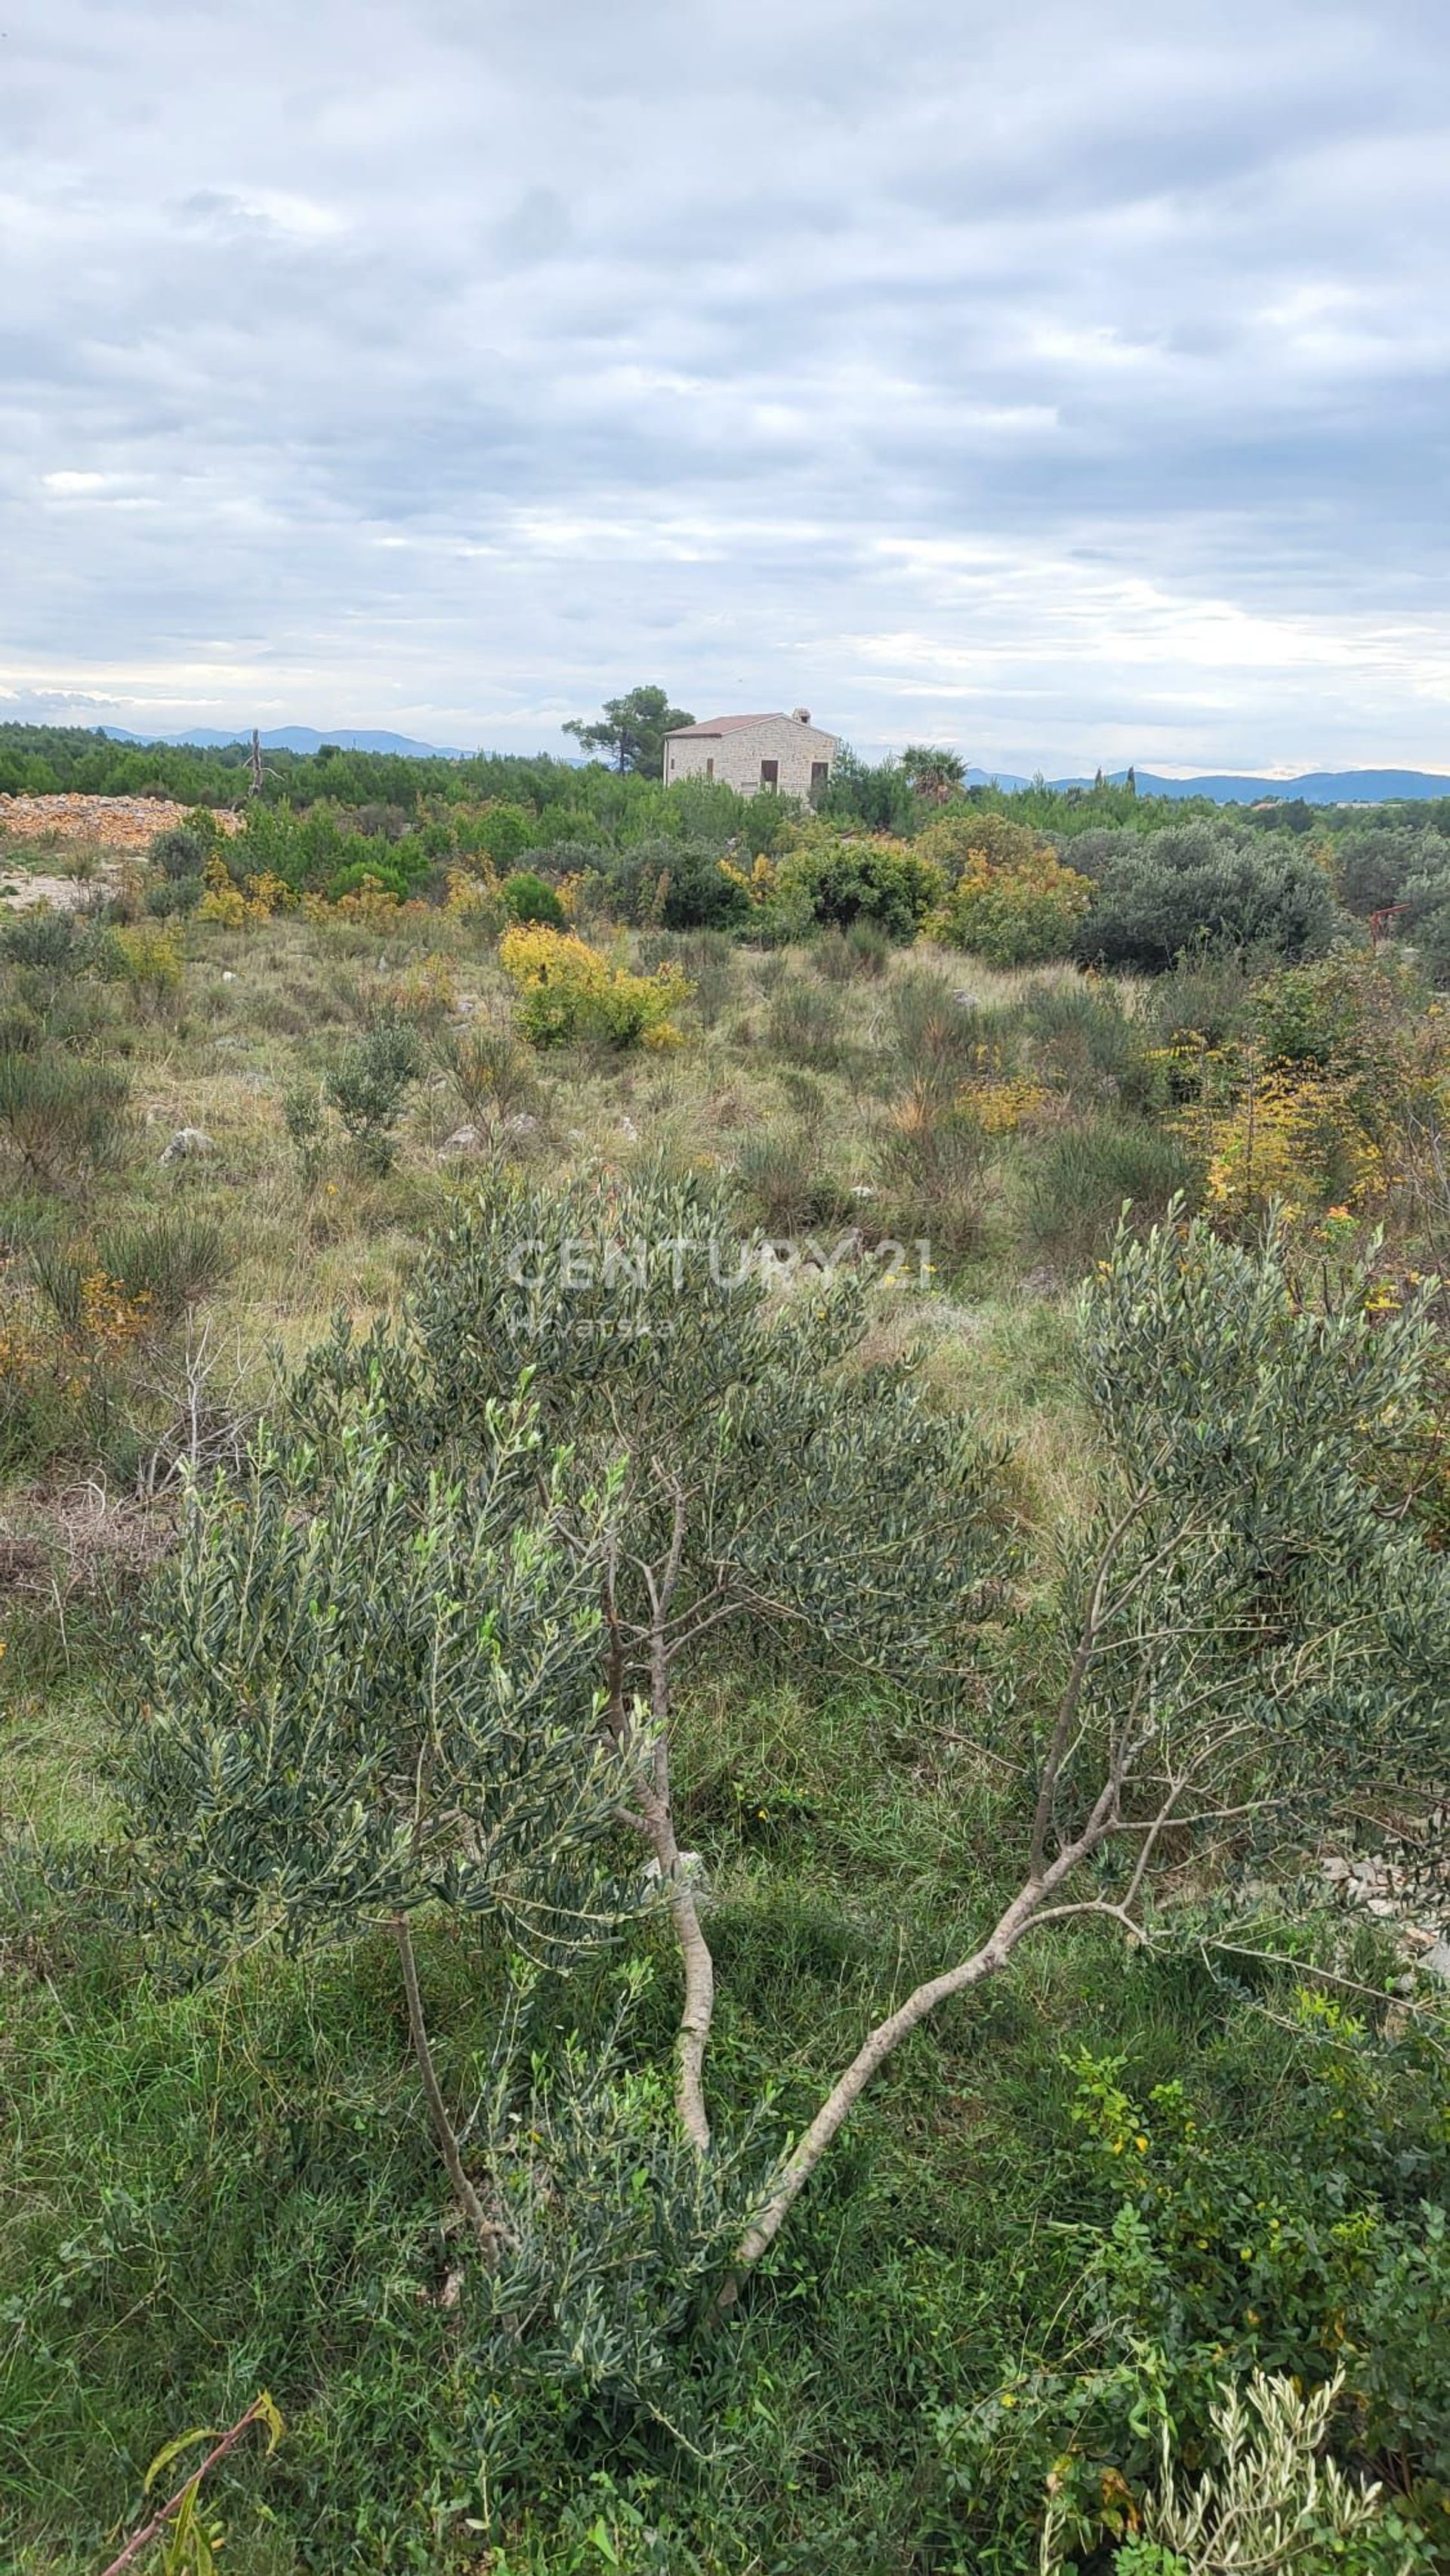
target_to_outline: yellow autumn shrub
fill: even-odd
[[[667,1048],[681,1042],[669,1016],[695,989],[676,966],[664,965],[651,976],[637,975],[574,934],[531,924],[511,928],[500,942],[499,960],[516,989],[518,1025],[534,1045],[545,1046],[595,1039],[619,1047]]]
[[[1058,860],[1054,852],[1042,846],[998,865],[981,852],[969,853],[957,882],[933,926],[947,942],[1003,969],[1063,959],[1071,955],[1078,928],[1093,898],[1091,882]]]

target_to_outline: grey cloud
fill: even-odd
[[[536,185],[526,190],[506,217],[494,227],[491,239],[495,250],[504,263],[522,266],[559,255],[570,241],[573,229],[568,207],[553,188]]]
[[[867,0],[744,0],[731,14],[633,1],[480,14],[461,0],[321,0],[304,14],[256,0],[245,48],[195,0],[54,0],[11,37],[13,84],[0,104],[0,208],[9,364],[0,380],[0,686],[115,703],[132,717],[392,722],[445,739],[547,740],[538,723],[651,670],[688,703],[804,698],[867,745],[944,728],[998,765],[1126,754],[1184,763],[1450,756],[1450,637],[1439,488],[1450,308],[1441,269],[1450,27],[1406,0],[1186,0],[1168,16],[1146,2],[902,0],[890,18]]]

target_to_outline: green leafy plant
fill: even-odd
[[[534,871],[518,871],[504,879],[499,889],[499,898],[508,921],[517,924],[540,924],[555,928],[564,928],[567,917],[556,891]]]
[[[0,1146],[32,1180],[53,1185],[64,1177],[96,1172],[119,1159],[128,1131],[129,1076],[123,1067],[46,1048],[0,1053]]]
[[[159,2555],[150,2562],[156,2576],[214,2576],[217,2553],[225,2536],[222,2524],[214,2517],[204,2518],[200,2497],[201,2481],[228,2455],[254,2424],[265,2427],[269,2456],[285,2432],[283,2420],[268,2392],[264,2391],[232,2426],[218,2435],[214,2429],[192,2431],[173,2439],[155,2456],[147,2472],[143,2492],[149,2496],[164,2473],[186,2452],[205,2440],[214,2445],[182,2487],[171,2496],[110,2563],[103,2576],[121,2576],[121,2571],[137,2563],[154,2542],[160,2542]]]
[[[1078,933],[1077,954],[1086,962],[1164,970],[1180,955],[1199,949],[1261,948],[1289,961],[1317,954],[1328,948],[1336,928],[1336,907],[1330,882],[1312,855],[1299,849],[1271,851],[1241,838],[1231,825],[1191,821],[1129,843],[1110,862]]]
[[[1344,2388],[1343,2372],[1308,2396],[1290,2378],[1254,2373],[1245,2392],[1230,2386],[1213,2410],[1212,2427],[1219,2455],[1218,2464],[1186,2479],[1175,2468],[1170,2430],[1162,2428],[1159,2485],[1142,2501],[1140,2533],[1114,2556],[1115,2576],[1311,2576],[1330,2576],[1383,2519],[1383,2500],[1379,2486],[1357,2487],[1325,2452],[1332,2412]],[[1040,2559],[1045,2576],[1062,2568],[1061,2527],[1049,2503]]]
[[[409,1923],[431,1903],[530,1957],[562,1959],[600,1937],[611,1916],[595,1851],[619,1796],[620,1748],[601,1737],[596,1703],[599,1503],[575,1493],[572,1549],[558,1535],[563,1466],[543,1446],[538,1412],[515,1397],[482,1406],[466,1473],[401,1480],[384,1415],[364,1397],[330,1408],[317,1441],[258,1441],[240,1487],[219,1481],[194,1499],[143,1650],[141,1690],[128,1712],[118,1775],[151,1912],[219,1957],[271,1935],[294,1947],[337,1942],[376,1918],[388,1923],[399,1955],[411,2039],[430,2121],[459,2203],[488,2262],[499,2260],[504,2229],[469,2173],[432,2057]]]
[[[337,1112],[362,1168],[377,1175],[387,1171],[396,1157],[397,1145],[393,1132],[407,1091],[422,1069],[422,1047],[415,1027],[404,1018],[382,1018],[348,1045],[324,1085],[326,1098]]]
[[[598,1669],[612,1741],[627,1749],[636,1694],[649,1709],[648,1759],[632,1759],[621,1810],[652,1856],[679,1938],[684,1984],[676,2085],[681,2125],[703,2151],[710,2138],[704,2076],[715,1978],[692,1878],[677,1837],[669,1770],[678,1673],[728,1623],[773,1627],[849,1664],[917,1670],[961,1651],[1008,1545],[998,1520],[994,1453],[932,1416],[906,1370],[867,1372],[850,1364],[867,1322],[859,1283],[804,1274],[801,1294],[779,1309],[759,1246],[740,1240],[719,1197],[699,1184],[648,1173],[603,1192],[584,1182],[556,1193],[499,1184],[464,1209],[423,1266],[399,1328],[324,1345],[297,1390],[300,1419],[327,1421],[335,1404],[369,1386],[415,1479],[437,1472],[524,1372],[546,1446],[613,1487],[598,1583],[603,1612]]]

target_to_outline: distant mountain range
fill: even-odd
[[[1385,769],[1308,773],[1288,780],[1236,775],[1207,775],[1184,778],[1163,777],[1140,769],[1135,772],[1137,788],[1142,795],[1184,800],[1197,797],[1221,804],[1250,804],[1269,799],[1317,804],[1372,804],[1395,799],[1428,799],[1450,795],[1450,776],[1402,769]],[[1019,776],[970,768],[967,773],[968,784],[994,784],[1008,791],[1033,783]],[[1092,787],[1091,777],[1076,777],[1047,782],[1054,788]],[[1108,783],[1121,786],[1128,773],[1113,773]]]
[[[470,756],[461,750],[434,746],[386,730],[340,730],[325,733],[306,726],[289,726],[261,732],[262,749],[282,749],[301,754],[314,754],[326,743],[341,749],[389,754],[413,758],[436,757],[458,759]],[[159,735],[140,735],[111,725],[96,728],[110,739],[140,747],[158,742],[171,746],[216,748],[248,743],[251,735],[217,728],[199,728]]]

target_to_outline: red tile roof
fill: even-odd
[[[726,716],[674,729],[664,738],[671,740],[718,736],[743,730],[768,722],[786,722],[793,721],[778,710],[765,713]]]

